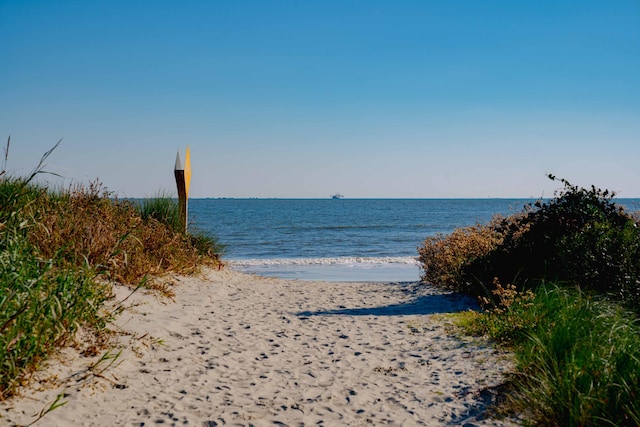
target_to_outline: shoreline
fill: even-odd
[[[236,271],[266,277],[274,277],[289,280],[301,280],[315,282],[377,282],[381,283],[388,282],[414,282],[420,280],[420,272],[417,260],[411,256],[412,262],[396,262],[400,260],[405,261],[409,257],[403,258],[399,257],[395,258],[386,257],[380,258],[340,257],[339,258],[289,259],[281,259],[229,260],[229,266]]]
[[[225,268],[221,271],[207,270],[200,276],[174,278],[176,296],[172,301],[141,290],[128,297],[130,289],[116,285],[116,301],[126,300],[113,325],[122,354],[88,369],[104,352],[87,358],[70,348],[65,349],[34,377],[41,379],[21,390],[22,395],[0,403],[0,422],[12,425],[28,425],[61,394],[64,404],[44,416],[36,425],[58,426],[181,425],[444,425],[518,425],[512,420],[485,419],[483,413],[492,396],[491,389],[499,385],[512,366],[509,358],[480,339],[451,336],[445,314],[476,306],[471,299],[414,283],[332,282],[290,280],[249,275]]]

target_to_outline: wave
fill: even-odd
[[[390,229],[395,230],[414,230],[417,228],[434,228],[434,224],[424,223],[412,224],[414,223],[405,224],[392,223],[388,224],[365,224],[327,225],[299,225],[291,224],[269,227],[274,230],[284,230],[309,232],[316,231],[332,231],[355,230],[386,230]]]
[[[410,265],[419,265],[418,257],[335,257],[331,258],[288,258],[266,259],[248,259],[230,260],[229,265],[237,267],[284,266],[329,266],[333,265],[338,266],[369,266],[395,264]]]

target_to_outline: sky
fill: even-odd
[[[278,1],[251,0],[179,1],[72,1],[0,0],[0,146],[12,138],[6,168],[14,177],[28,174],[55,143],[63,140],[47,160],[46,170],[59,174],[41,178],[54,187],[97,181],[121,197],[147,197],[176,191],[173,173],[176,153],[190,146],[192,171],[190,197],[249,197],[326,198],[337,192],[352,198],[549,197],[561,186],[545,177],[550,173],[581,186],[594,186],[616,191],[619,197],[640,197],[640,0],[510,0]]]

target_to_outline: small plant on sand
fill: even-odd
[[[485,308],[484,313],[469,311],[459,318],[457,323],[470,333],[476,335],[487,335],[500,343],[511,343],[520,339],[536,326],[539,320],[528,315],[536,295],[530,290],[520,292],[511,284],[504,286],[496,279],[494,283],[495,288],[491,292],[491,297],[480,297],[481,303]]]
[[[40,411],[35,419],[30,423],[29,423],[27,427],[34,425],[48,414],[56,409],[61,407],[67,404],[69,402],[64,400],[64,394],[59,394],[56,398],[52,403],[48,405]]]

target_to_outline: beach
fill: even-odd
[[[121,307],[110,326],[116,333],[108,353],[117,357],[100,361],[106,350],[89,357],[72,348],[64,349],[35,375],[36,381],[21,390],[21,395],[0,403],[0,425],[29,425],[60,396],[60,405],[34,424],[45,426],[261,426],[458,425],[474,426],[515,425],[513,420],[487,419],[485,409],[496,397],[494,389],[504,381],[504,375],[512,369],[511,355],[500,352],[482,339],[456,335],[447,314],[476,307],[473,300],[413,282],[343,283],[279,279],[242,273],[225,268],[220,271],[207,269],[199,276],[170,278],[175,297],[170,299],[142,289],[134,293],[124,286],[116,286],[112,307]]]

